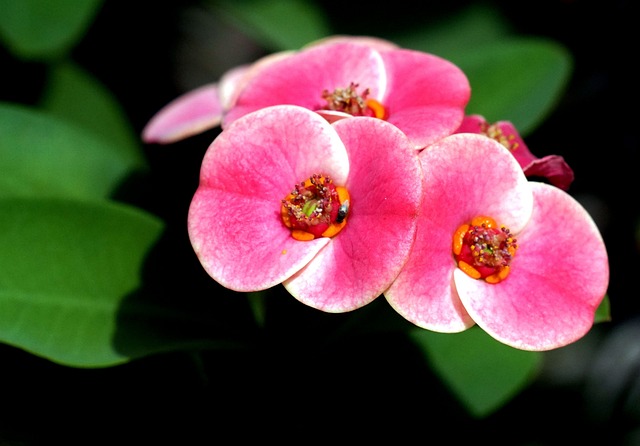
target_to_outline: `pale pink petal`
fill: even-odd
[[[274,62],[296,53],[292,51],[281,51],[264,56],[253,63],[236,67],[229,70],[220,78],[219,85],[220,93],[219,91],[220,99],[225,112],[234,106],[239,94],[248,82],[259,73],[265,67]]]
[[[387,94],[382,101],[389,113],[388,120],[405,132],[417,147],[423,147],[434,142],[438,139],[454,132],[460,125],[464,117],[464,110],[470,98],[470,84],[464,72],[451,62],[431,54],[406,49],[381,52],[384,61],[388,80]]]
[[[332,110],[318,110],[317,113],[326,119],[328,122],[333,123],[341,119],[343,119],[353,117],[352,115],[345,112],[336,111]]]
[[[425,172],[424,197],[421,206],[415,243],[407,263],[385,295],[392,307],[408,320],[421,327],[440,332],[459,332],[474,324],[457,297],[453,281],[453,272],[456,268],[452,252],[453,235],[459,226],[480,215],[490,216],[509,227],[520,229],[526,225],[531,215],[533,199],[530,188],[520,167],[504,146],[487,137],[474,134],[456,134],[445,138],[423,150],[419,155]]]
[[[214,83],[205,85],[182,95],[172,101],[155,114],[143,129],[142,134],[143,141],[147,143],[169,144],[218,126],[221,122],[223,107],[218,94],[218,85]]]
[[[573,198],[558,188],[542,183],[531,182],[535,201],[531,220],[524,230],[516,235],[519,247],[511,266],[511,273],[504,281],[494,285],[471,279],[460,271],[456,271],[455,280],[460,297],[469,313],[478,325],[499,341],[516,348],[528,350],[548,350],[569,344],[584,336],[592,326],[595,312],[607,290],[609,279],[609,270],[606,248],[596,225],[584,208]]]
[[[350,157],[350,172],[346,186],[349,191],[351,204],[346,227],[304,268],[284,284],[290,293],[304,303],[327,312],[341,312],[353,310],[367,304],[382,294],[398,273],[405,262],[414,238],[417,211],[422,194],[422,172],[418,158],[406,136],[393,126],[377,118],[342,119],[333,125],[344,142]]]
[[[218,95],[223,110],[225,111],[232,107],[235,102],[240,90],[244,85],[245,80],[248,76],[247,75],[251,69],[251,65],[242,65],[233,68],[224,73],[220,78],[218,83],[219,89]]]
[[[462,133],[467,132],[485,134],[494,137],[489,129],[498,128],[497,140],[508,148],[521,166],[526,176],[530,178],[535,177],[544,178],[552,184],[564,190],[568,189],[574,179],[574,173],[563,157],[556,155],[551,155],[539,158],[532,154],[515,127],[510,121],[499,121],[494,124],[490,125],[482,115],[475,114],[466,116],[456,133]]]
[[[321,238],[308,242],[295,241],[282,222],[280,215],[280,202],[296,184],[315,173],[325,173],[341,182],[346,181],[349,169],[349,161],[343,144],[329,123],[315,113],[296,106],[279,106],[271,109],[263,109],[236,122],[216,138],[206,153],[201,170],[200,184],[191,203],[188,216],[188,230],[192,245],[205,270],[218,282],[227,288],[238,291],[255,291],[268,288],[280,283],[307,263],[330,239]]]
[[[281,59],[262,67],[258,73],[249,80],[238,97],[235,105],[225,116],[222,123],[223,129],[240,116],[263,107],[279,104],[294,104],[313,110],[320,108],[326,103],[322,97],[324,90],[332,91],[337,88],[347,88],[353,82],[359,85],[361,89],[369,88],[371,98],[376,98],[385,94],[386,78],[383,62],[378,52],[366,46],[344,42],[330,45],[319,45]]]
[[[331,44],[339,42],[346,42],[362,44],[366,45],[378,51],[385,51],[399,48],[399,46],[392,42],[378,37],[370,36],[339,35],[338,35],[334,35],[325,37],[312,42],[306,45],[302,48],[306,48],[313,46]]]

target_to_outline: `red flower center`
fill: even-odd
[[[332,93],[325,89],[322,94],[322,98],[326,101],[326,105],[320,108],[324,110],[330,110],[343,112],[355,116],[366,116],[375,117],[381,119],[385,119],[386,115],[386,111],[383,105],[375,99],[367,98],[370,92],[368,88],[364,89],[360,95],[357,91],[358,85],[352,82],[347,88],[336,88]]]
[[[459,268],[469,276],[476,279],[483,279],[489,283],[499,283],[507,277],[510,271],[510,265],[517,248],[516,239],[512,237],[509,229],[504,226],[498,226],[492,217],[480,216],[472,219],[471,223],[461,225],[456,231],[453,238],[453,254]]]
[[[295,185],[294,189],[282,200],[281,215],[283,222],[292,231],[292,235],[295,239],[303,241],[312,240],[319,237],[332,237],[339,233],[346,225],[349,208],[349,194],[346,188],[335,185],[328,175],[314,174],[310,178]]]

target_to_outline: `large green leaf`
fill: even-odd
[[[140,151],[101,139],[89,131],[43,112],[21,105],[5,103],[0,103],[0,167],[2,171],[0,178],[0,197],[15,196],[64,196],[74,198],[102,198],[107,196],[134,170],[146,168],[145,161]]]
[[[72,62],[67,61],[52,66],[49,73],[48,80],[41,103],[44,109],[70,122],[76,123],[90,130],[104,140],[125,148],[130,154],[141,150],[140,140],[133,130],[122,108],[112,93],[90,74]]]
[[[435,17],[421,17],[422,26],[409,27],[393,35],[386,37],[403,47],[414,49],[431,53],[447,59],[455,58],[464,49],[492,43],[502,39],[510,34],[512,29],[509,23],[496,9],[485,5],[474,3],[459,11],[445,15],[439,15]]]
[[[102,4],[103,0],[0,0],[0,37],[4,43],[17,57],[34,60],[48,60],[65,55],[71,48],[77,44],[89,27]]]
[[[540,367],[542,358],[539,352],[532,352],[517,350],[496,341],[476,326],[463,332],[454,334],[444,334],[418,329],[411,330],[408,335],[423,351],[433,368],[456,396],[474,416],[482,417],[501,407],[528,384]]]
[[[571,54],[558,42],[534,37],[526,38],[514,35],[512,28],[497,9],[474,4],[454,14],[438,18],[438,22],[428,22],[423,28],[415,28],[390,38],[403,46],[433,53],[452,61],[462,69],[469,79],[472,89],[471,99],[466,112],[484,115],[490,122],[505,120],[513,122],[523,136],[535,129],[557,105],[569,81],[573,66]]]
[[[510,120],[523,136],[538,126],[557,105],[569,81],[573,66],[572,57],[565,47],[553,41],[537,38],[511,38],[474,47],[472,51],[461,51],[451,59],[455,63],[465,72],[471,84],[472,94],[467,109],[467,114],[481,114],[489,121]]]
[[[135,208],[110,202],[87,202],[47,199],[16,199],[0,200],[0,326],[0,339],[5,342],[61,363],[88,366],[102,365],[122,362],[126,360],[112,345],[118,308],[122,300],[139,286],[143,262],[147,253],[160,236],[164,224],[158,219]]]
[[[312,41],[319,39],[331,34],[327,19],[322,10],[313,2],[302,0],[284,0],[280,1],[260,0],[208,0],[213,11],[220,14],[262,45],[271,51],[292,50],[298,49]]]
[[[134,357],[194,344],[195,340],[187,332],[169,331],[169,327],[188,316],[161,305],[145,304],[136,295],[140,290],[143,267],[151,249],[157,242],[163,230],[162,221],[138,209],[121,204],[48,199],[5,199],[0,202],[0,340],[61,364],[86,367],[110,366],[127,361]],[[143,329],[150,319],[163,329],[145,333]],[[203,318],[194,311],[191,322]]]

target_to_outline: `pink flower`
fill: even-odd
[[[190,92],[178,98],[157,113],[143,130],[143,140],[147,142],[170,143],[221,124],[223,128],[241,116],[264,107],[281,104],[299,105],[322,114],[329,121],[356,116],[372,116],[391,122],[408,135],[416,148],[421,148],[454,131],[462,122],[465,107],[470,97],[470,86],[464,73],[451,62],[427,53],[401,48],[383,39],[364,36],[332,36],[307,45],[299,51],[278,53],[259,60],[253,64],[233,70],[218,83],[203,87],[198,92]]]
[[[187,92],[171,101],[155,114],[146,125],[142,132],[142,140],[147,143],[168,144],[176,142],[214,128],[220,125],[223,116],[234,104],[238,93],[246,82],[262,67],[279,58],[288,56],[288,51],[265,56],[251,65],[243,65],[230,69],[220,78],[219,82],[208,84]]]
[[[298,300],[312,307],[328,312],[346,312],[366,305],[384,292],[399,272],[409,253],[415,234],[417,210],[422,196],[422,170],[417,154],[404,134],[387,122],[375,118],[347,119],[331,124],[318,114],[298,106],[281,105],[262,109],[243,116],[227,127],[212,143],[203,160],[199,186],[193,198],[188,215],[188,231],[194,250],[207,273],[224,287],[241,292],[264,290],[281,283]]]
[[[407,49],[402,49],[362,40],[341,38],[309,46],[297,53],[281,59],[261,69],[240,91],[235,104],[223,117],[222,128],[247,113],[267,106],[279,104],[295,104],[320,113],[330,121],[347,117],[372,116],[385,120],[395,125],[407,135],[416,148],[421,148],[457,130],[464,116],[464,109],[470,97],[470,88],[467,78],[459,68],[450,62],[431,54]]]
[[[545,183],[528,181],[518,163],[504,146],[485,136],[465,133],[451,135],[422,151],[419,156],[425,172],[424,191],[415,244],[407,263],[385,295],[390,304],[405,318],[419,327],[440,332],[460,332],[475,324],[502,343],[524,350],[546,350],[564,346],[582,337],[592,326],[596,309],[603,299],[608,288],[609,272],[607,252],[598,229],[586,210],[566,192]]]
[[[550,183],[566,191],[574,179],[574,172],[560,155],[549,155],[542,158],[538,158],[532,154],[512,123],[508,121],[499,121],[490,125],[482,115],[470,115],[465,117],[460,127],[455,133],[471,132],[483,134],[492,138],[499,142],[509,149],[521,166],[526,176],[531,177],[546,178]]]

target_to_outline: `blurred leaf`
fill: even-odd
[[[79,42],[90,25],[102,4],[102,0],[0,0],[0,37],[11,52],[19,58],[34,60],[50,60],[64,55]]]
[[[444,16],[440,14],[432,20],[428,17],[424,17],[422,26],[411,27],[405,30],[400,34],[386,37],[403,47],[414,49],[431,53],[447,59],[455,58],[462,49],[488,44],[503,38],[512,31],[510,24],[505,19],[495,8],[491,8],[485,5],[472,4],[457,13]]]
[[[432,53],[445,58],[459,66],[468,77],[472,88],[471,99],[467,108],[467,114],[480,113],[491,122],[506,120],[513,122],[523,136],[534,130],[557,105],[569,81],[573,66],[571,54],[559,43],[543,38],[526,38],[512,35],[512,28],[497,9],[474,4],[456,14],[445,17],[439,17],[437,22],[427,23],[424,27],[390,38],[402,46]]]
[[[64,196],[72,198],[106,198],[122,180],[133,171],[145,167],[145,162],[140,152],[129,147],[109,143],[98,138],[91,132],[37,110],[17,104],[0,103],[0,165],[2,172],[0,179],[0,197],[13,196]]]
[[[557,105],[569,81],[573,66],[572,57],[562,45],[552,41],[534,38],[514,38],[474,47],[472,51],[461,51],[450,59],[465,72],[470,82],[472,91],[471,98],[467,108],[467,114],[481,114],[490,122],[501,120],[511,121],[523,136],[535,129]]]
[[[539,352],[521,351],[502,344],[492,338],[479,328],[475,326],[463,332],[454,334],[437,333],[426,330],[414,329],[409,332],[410,337],[422,350],[436,372],[474,416],[483,417],[500,408],[527,385],[540,366],[542,358]]]
[[[1,199],[0,204],[0,310],[0,340],[63,364],[79,366],[99,366],[120,363],[128,359],[117,352],[112,345],[117,313],[121,300],[140,285],[141,268],[146,254],[160,235],[163,225],[158,219],[139,210],[122,204],[39,199]]]
[[[262,0],[209,0],[209,3],[215,12],[220,13],[231,22],[270,51],[293,50],[298,49],[312,41],[325,37],[331,33],[324,11],[313,2],[308,0],[284,0],[280,1]]]
[[[123,110],[112,93],[82,68],[70,62],[66,62],[52,66],[45,92],[41,103],[42,107],[54,115],[78,124],[92,131],[102,139],[126,148],[126,151],[133,153],[141,148],[138,137],[134,132]]]
[[[610,305],[610,301],[608,297],[609,296],[605,296],[603,300],[599,306],[595,314],[594,323],[607,322],[611,321]]]

